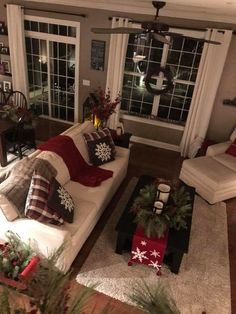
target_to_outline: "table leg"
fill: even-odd
[[[0,163],[2,167],[5,167],[7,164],[7,156],[6,145],[5,141],[4,134],[0,134]]]
[[[116,250],[114,251],[118,254],[122,254],[124,247],[124,246],[126,242],[127,238],[125,234],[119,232],[117,238]]]
[[[181,263],[184,253],[182,252],[176,251],[178,252],[173,252],[172,262],[170,266],[171,273],[172,272],[176,274],[178,274]]]

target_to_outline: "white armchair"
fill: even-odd
[[[180,179],[189,185],[195,187],[197,193],[210,203],[213,204],[219,201],[222,201],[236,196],[236,157],[225,153],[227,149],[236,137],[236,128],[231,135],[229,141],[209,146],[206,153],[206,156],[184,160],[182,166],[180,174]]]

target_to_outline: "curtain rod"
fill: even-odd
[[[21,7],[28,10],[37,11],[45,12],[50,13],[67,14],[65,15],[77,16],[85,18],[88,16],[86,14],[82,14],[70,13],[64,12],[53,10],[51,10],[37,9]],[[6,4],[4,6],[6,9]]]

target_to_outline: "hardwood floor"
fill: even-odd
[[[127,175],[120,187],[108,206],[100,220],[93,231],[75,260],[72,266],[74,270],[72,274],[72,281],[74,279],[96,241],[96,240],[103,229],[115,206],[114,205],[119,199],[126,187],[131,177],[146,174],[171,179],[178,178],[178,177],[182,162],[182,158],[180,157],[179,153],[152,147],[140,144],[133,144],[131,148],[131,152],[129,166]],[[231,287],[231,292],[232,314],[236,314],[236,235],[236,198],[226,201],[227,207],[228,230],[230,265]],[[133,313],[140,313],[140,312],[131,307],[114,300],[112,300],[112,308],[114,309],[114,313],[120,313],[124,314]],[[96,293],[90,309],[94,308],[95,303],[95,313],[99,313],[99,311],[107,302],[111,300],[109,297]],[[50,128],[55,134],[54,135],[58,134],[56,128],[55,126]],[[90,313],[89,309],[86,313]],[[65,126],[60,127],[64,128]]]

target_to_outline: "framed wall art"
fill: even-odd
[[[9,52],[9,47],[5,47],[3,46],[1,47],[0,45],[0,53],[5,54],[7,54],[8,56]],[[0,42],[0,44],[1,44],[1,43]]]
[[[0,65],[0,73],[1,75],[5,74],[5,69],[3,64],[1,62]]]
[[[3,88],[4,92],[10,92],[11,90],[11,82],[9,81],[3,81]]]
[[[97,40],[92,40],[91,45],[91,69],[100,71],[104,71],[105,53],[105,41]]]
[[[1,63],[4,67],[4,72],[8,74],[12,73],[11,72],[10,65],[10,61],[6,60],[2,60]]]

